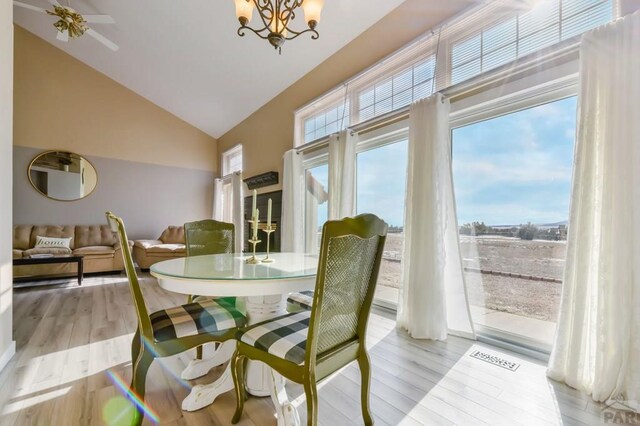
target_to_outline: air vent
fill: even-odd
[[[477,350],[470,354],[471,357],[484,361],[515,372],[519,368],[520,364],[507,360],[498,356]]]

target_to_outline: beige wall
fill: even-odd
[[[0,346],[0,370],[4,367],[15,350],[15,344],[12,338],[12,256],[11,252],[12,230],[12,118],[13,104],[12,100],[13,92],[13,6],[11,0],[0,0],[0,205]]]
[[[220,153],[239,143],[243,143],[244,176],[248,177],[261,173],[274,170],[279,172],[282,181],[282,157],[285,151],[293,147],[294,111],[300,107],[333,88],[345,80],[373,64],[448,18],[463,6],[472,3],[468,0],[452,0],[445,2],[437,2],[421,0],[408,0],[339,51],[265,105],[241,123],[220,138],[218,148]],[[279,189],[281,185],[265,188],[263,192]]]
[[[13,206],[4,211],[13,212],[13,224],[100,224],[105,222],[104,212],[110,210],[124,217],[130,237],[154,239],[168,226],[211,217],[213,182],[217,168],[217,141],[211,137],[22,28],[15,25],[15,42],[14,121],[13,154],[3,158],[13,158]],[[28,164],[39,152],[50,149],[69,150],[82,155],[95,165],[98,185],[92,194],[80,201],[66,202],[47,199],[30,186],[27,174]]]
[[[15,28],[14,145],[44,149],[60,149],[72,151],[84,155],[211,171],[217,171],[216,139],[199,130],[22,28],[17,26]]]

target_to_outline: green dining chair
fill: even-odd
[[[323,229],[315,291],[311,310],[304,310],[252,325],[237,332],[237,348],[232,358],[232,371],[236,389],[237,407],[232,422],[237,423],[241,417],[246,393],[244,387],[244,370],[247,359],[262,361],[286,378],[304,386],[307,404],[307,425],[317,425],[317,382],[353,361],[358,361],[362,377],[361,398],[362,414],[366,425],[373,424],[369,406],[370,362],[365,343],[367,326],[387,232],[387,224],[373,214],[365,214],[352,218],[326,222]]]
[[[131,391],[144,402],[146,374],[154,359],[178,354],[210,342],[222,342],[233,339],[238,328],[246,325],[246,319],[244,315],[224,301],[205,300],[165,309],[149,314],[142,294],[131,253],[123,220],[112,213],[107,211],[106,216],[112,231],[116,233],[121,244],[124,265],[137,314],[138,326],[132,342],[132,372]],[[144,417],[144,411],[140,405],[136,404],[136,410],[131,425],[140,425]]]
[[[194,256],[233,253],[235,241],[235,228],[234,224],[208,219],[190,222],[184,224],[185,240],[186,252],[187,256]],[[196,349],[196,359],[202,359],[203,348],[199,345]],[[224,298],[227,304],[235,305],[235,297]],[[194,302],[197,295],[188,296],[187,303]]]
[[[233,253],[235,240],[235,228],[234,224],[209,219],[185,223],[184,226],[187,256],[192,256],[216,254]]]

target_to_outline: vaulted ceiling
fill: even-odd
[[[179,2],[172,0],[72,0],[71,6],[82,14],[109,14],[115,19],[116,25],[92,24],[92,28],[119,45],[120,49],[114,52],[99,44],[95,39],[85,36],[65,43],[57,40],[53,17],[14,6],[14,22],[212,136],[218,138],[349,42],[400,4],[404,0],[326,0],[319,28],[320,38],[314,41],[304,36],[284,44],[281,56],[267,42],[249,34],[241,38],[236,35],[238,25],[232,0],[190,0]],[[48,0],[20,0],[31,5],[51,9]]]

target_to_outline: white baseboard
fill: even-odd
[[[15,354],[16,348],[16,342],[12,341],[9,346],[5,351],[0,357],[0,370],[1,372]]]

